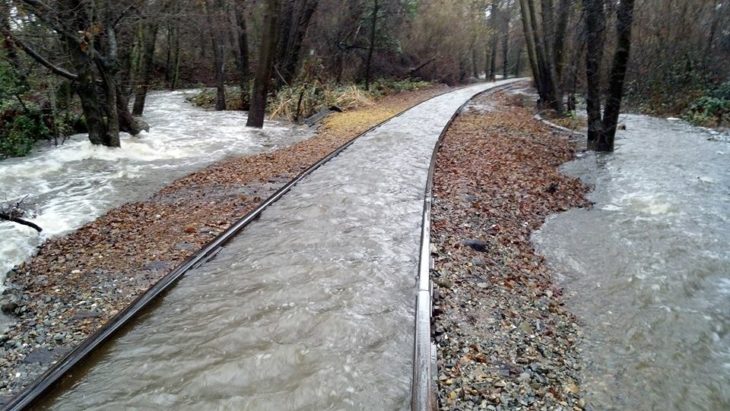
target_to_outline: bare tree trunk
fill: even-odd
[[[208,0],[204,0],[203,5],[205,6],[209,29],[209,33],[213,54],[213,65],[216,82],[216,100],[215,109],[219,111],[226,109],[225,82],[225,54],[224,49],[225,45],[222,37],[220,34],[221,27],[219,26],[217,17],[223,6],[220,0],[215,0],[215,10],[212,10],[212,6]]]
[[[552,0],[541,0],[542,30],[543,28],[542,46],[544,57],[545,76],[548,80],[546,83],[546,106],[560,113],[563,111],[562,102],[562,94],[559,79],[555,65],[555,54],[553,48],[553,40],[555,36],[555,29],[553,3]]]
[[[588,149],[595,149],[600,136],[603,132],[603,127],[601,115],[601,94],[600,90],[601,78],[601,63],[603,58],[605,38],[604,34],[605,30],[605,14],[603,0],[583,0],[585,15],[587,49],[586,56],[586,98],[588,122]]]
[[[478,58],[477,51],[475,45],[476,44],[472,44],[471,49],[471,65],[473,77],[479,79]]]
[[[247,124],[248,127],[263,128],[265,114],[268,90],[271,79],[276,43],[277,29],[279,17],[280,0],[267,0],[266,5],[266,14],[264,20],[264,31],[260,46],[258,64],[255,77],[253,94]]]
[[[624,89],[625,78],[631,47],[631,37],[633,18],[634,4],[634,0],[622,0],[617,11],[617,24],[616,28],[617,36],[617,47],[614,56],[609,81],[608,94],[603,116],[603,129],[596,144],[596,151],[613,151],[616,130]]]
[[[373,10],[371,20],[370,42],[368,52],[366,63],[365,84],[365,88],[369,91],[371,80],[372,60],[376,44],[376,40],[377,26],[378,16],[380,5],[379,0],[373,0]]]
[[[239,53],[237,64],[239,72],[240,97],[241,101],[241,110],[247,111],[250,107],[250,71],[248,39],[248,34],[245,16],[245,8],[244,3],[239,1],[235,6],[235,16],[238,34],[237,39]]]
[[[492,42],[486,41],[486,46],[484,50],[485,60],[484,59],[485,64],[484,69],[485,75],[485,79],[489,81],[489,76],[491,65],[491,54],[492,56],[490,44]]]
[[[280,69],[280,73],[284,82],[291,83],[296,76],[301,52],[301,48],[309,26],[312,17],[318,6],[319,0],[299,0],[294,8],[283,13],[288,20],[288,28],[286,22],[282,25],[282,30],[281,35],[287,36],[279,39],[280,47],[278,62]]]
[[[169,87],[172,91],[176,89],[179,81],[181,60],[180,53],[180,47],[179,28],[176,27],[175,32],[174,48],[173,59],[173,71]]]
[[[534,40],[534,36],[532,32],[532,27],[526,3],[526,0],[520,0],[520,10],[522,19],[523,33],[524,34],[527,51],[528,59],[535,83],[540,90],[541,79],[540,76],[540,72],[538,68]]]
[[[553,56],[554,60],[553,64],[556,72],[556,80],[561,83],[564,69],[565,38],[567,29],[567,25],[569,20],[572,8],[572,0],[561,0],[557,12],[557,16],[558,20],[556,26],[553,45]]]
[[[498,31],[498,20],[500,0],[493,0],[491,5],[490,26],[492,28],[492,32],[490,48],[490,61],[489,70],[487,76],[488,80],[494,81],[496,77],[496,61],[499,36]]]
[[[504,17],[502,37],[502,44],[503,66],[503,77],[505,80],[508,76],[509,56],[509,30],[511,17],[507,8],[505,8]]]
[[[179,65],[180,45],[179,34],[180,36],[180,24],[176,15],[180,12],[180,2],[172,0],[169,5],[171,13],[176,16],[173,20],[167,23],[167,48],[166,59],[165,82],[170,89],[174,90],[176,87]]]
[[[153,22],[145,24],[143,32],[142,53],[141,57],[140,70],[138,77],[141,81],[136,88],[135,97],[132,114],[140,117],[143,113],[148,90],[153,78],[154,68],[154,57],[158,25]]]
[[[523,45],[521,43],[518,47],[517,51],[515,54],[516,58],[515,60],[513,74],[514,72],[514,77],[519,77],[521,73],[522,69],[522,53],[523,53],[522,49]]]

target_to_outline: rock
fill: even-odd
[[[484,289],[488,287],[488,284],[485,282],[479,282],[481,283],[477,283],[477,287]]]
[[[175,249],[177,250],[184,251],[194,251],[197,247],[194,245],[186,242],[182,242],[175,245]]]
[[[3,313],[10,314],[14,314],[15,310],[19,307],[19,298],[14,294],[8,294],[3,296],[0,300],[0,308]]]
[[[76,312],[76,313],[72,318],[75,320],[80,320],[90,318],[97,318],[101,316],[101,312],[97,310],[80,310]]]
[[[30,352],[22,361],[23,363],[32,364],[32,363],[45,364],[51,363],[55,358],[54,352],[46,348],[39,348]]]
[[[60,333],[56,333],[53,337],[54,341],[55,341],[58,343],[62,343],[64,340],[64,335]]]
[[[169,263],[168,263],[164,261],[153,261],[143,266],[143,269],[153,271],[161,271],[169,269],[170,267]],[[182,244],[188,244],[186,243],[179,243]],[[177,249],[177,244],[176,247]]]
[[[463,245],[467,246],[478,252],[487,252],[488,250],[488,245],[485,241],[477,240],[463,240]]]

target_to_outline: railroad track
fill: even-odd
[[[260,217],[262,212],[281,198],[303,179],[350,147],[356,140],[387,122],[402,115],[409,109],[374,126],[336,149],[290,181],[262,203],[254,210],[242,218],[167,275],[73,350],[66,355],[5,406],[4,410],[22,410],[36,404],[44,395],[52,390],[70,373],[82,367],[88,357],[116,335],[161,296],[173,287],[175,283],[191,270],[196,268],[215,258],[225,245],[238,235],[244,228]],[[424,205],[424,225],[421,238],[421,259],[419,273],[415,347],[414,376],[412,408],[417,409],[426,409],[431,402],[424,402],[420,400],[425,394],[430,392],[430,381],[429,377],[431,366],[430,341],[430,285],[428,277],[428,269],[430,262],[428,246],[429,242],[431,189],[437,144],[432,156],[429,172]],[[510,83],[493,87],[477,94],[493,92],[514,86]],[[469,101],[467,101],[452,117],[438,139],[439,144],[447,128]],[[449,92],[444,92],[425,101],[429,101]],[[427,342],[422,342],[421,333],[427,338]],[[426,363],[422,365],[422,358],[429,358]],[[426,392],[421,389],[424,380]],[[428,348],[425,352],[422,347],[427,344]],[[426,313],[425,324],[421,324]],[[424,276],[424,263],[426,268]]]
[[[485,94],[491,94],[517,88],[520,78],[513,83],[494,87],[477,94],[458,108],[444,128],[439,137],[434,148],[431,158],[424,196],[424,204],[422,218],[422,228],[417,283],[418,290],[416,304],[416,311],[414,341],[413,373],[411,407],[413,411],[437,410],[437,402],[435,388],[433,384],[436,380],[436,348],[431,339],[431,323],[433,288],[430,276],[430,272],[434,265],[431,255],[430,245],[431,210],[433,199],[433,181],[437,156],[438,151],[448,130],[459,115],[470,103],[473,99]]]

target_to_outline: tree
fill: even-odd
[[[634,5],[634,0],[621,0],[617,10],[616,29],[617,43],[609,78],[609,84],[604,111],[601,116],[601,65],[604,53],[606,20],[604,0],[583,0],[586,18],[587,46],[586,61],[588,132],[588,148],[597,151],[613,151],[615,135],[623,96],[625,78],[630,52]]]
[[[490,19],[491,37],[489,51],[490,49],[489,66],[489,70],[487,74],[487,78],[492,81],[494,81],[496,77],[496,65],[497,51],[499,36],[499,14],[500,0],[493,0],[491,4],[490,13]]]
[[[237,34],[238,54],[236,60],[236,66],[239,72],[240,97],[241,101],[241,110],[249,110],[249,83],[250,79],[248,31],[245,14],[245,3],[242,1],[237,1],[234,6]]]
[[[282,12],[278,41],[276,62],[279,78],[279,85],[292,82],[296,76],[303,42],[313,16],[319,4],[319,0],[285,0]]]
[[[225,53],[224,49],[225,45],[221,31],[224,27],[220,21],[220,15],[224,7],[223,0],[214,0],[212,5],[209,0],[204,0],[202,4],[208,21],[208,31],[211,43],[213,54],[213,65],[216,82],[216,99],[215,110],[226,110],[225,79]]]
[[[373,0],[370,28],[370,38],[365,69],[365,87],[368,91],[370,88],[372,69],[372,60],[376,45],[378,21],[378,15],[380,11],[380,4],[379,0]]]
[[[134,135],[138,134],[145,126],[133,118],[129,111],[126,97],[119,84],[119,74],[118,43],[117,32],[118,24],[134,10],[133,4],[107,1],[91,2],[80,0],[61,0],[53,3],[54,8],[38,0],[22,0],[18,6],[23,11],[31,14],[40,22],[48,28],[65,47],[68,58],[73,66],[73,70],[67,69],[53,63],[39,53],[31,46],[14,37],[12,33],[6,30],[3,34],[14,41],[32,58],[55,74],[71,80],[75,91],[79,97],[86,122],[90,141],[94,144],[116,147],[120,146],[119,131],[126,131]]]
[[[271,81],[274,59],[275,48],[277,43],[277,31],[280,7],[280,0],[267,0],[266,7],[263,30],[263,37],[261,41],[259,52],[259,59],[254,82],[254,87],[250,109],[247,121],[247,127],[263,128],[263,126],[269,86]]]
[[[143,25],[142,34],[142,52],[140,66],[140,74],[141,82],[136,89],[132,114],[138,116],[143,114],[147,92],[153,79],[154,58],[156,41],[158,29],[158,25],[156,21],[151,21]]]
[[[560,85],[556,67],[556,61],[553,56],[557,54],[562,56],[562,52],[556,53],[554,47],[556,43],[552,41],[555,37],[554,13],[552,0],[541,0],[541,20],[537,18],[536,8],[533,0],[520,0],[520,7],[524,34],[527,42],[529,59],[538,93],[540,97],[539,105],[554,110],[559,113],[563,111],[562,95],[560,91]],[[561,40],[558,44],[563,44]]]

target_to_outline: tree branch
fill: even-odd
[[[12,222],[30,227],[34,229],[38,232],[42,232],[42,228],[34,223],[2,212],[0,212],[0,221],[4,220]]]
[[[77,80],[78,76],[62,68],[55,65],[24,43],[15,37],[8,30],[2,30],[3,35],[10,39],[15,44],[25,51],[29,56],[42,65],[47,68],[53,73],[71,80]]]

